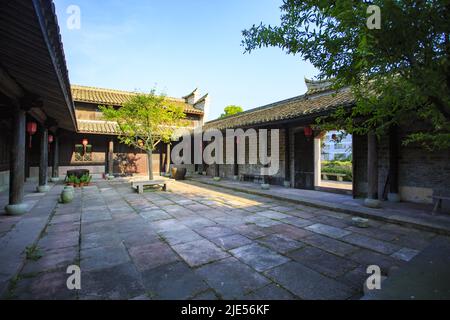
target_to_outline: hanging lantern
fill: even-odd
[[[50,154],[51,150],[51,144],[53,143],[54,139],[53,135],[51,134],[49,134],[48,137],[48,145],[49,143],[48,147],[48,151]]]
[[[304,135],[308,138],[309,138],[313,135],[313,131],[311,127],[309,126],[308,126],[304,128]]]
[[[33,147],[32,146],[32,137],[37,131],[37,123],[35,122],[28,122],[27,125],[27,133],[28,133],[30,137],[29,142],[29,148]]]
[[[86,147],[88,144],[88,140],[87,139],[83,139],[82,142],[82,143],[84,150],[84,154],[86,154]]]

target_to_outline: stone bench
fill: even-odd
[[[442,202],[443,200],[450,201],[450,197],[448,196],[435,195],[432,197],[435,202],[435,207],[434,205],[433,212],[431,213],[435,214],[442,206]]]
[[[337,180],[341,182],[345,180],[343,180],[346,175],[347,174],[333,173],[322,173],[322,176],[324,180],[329,180],[329,176],[335,176]]]
[[[151,180],[147,181],[135,181],[131,183],[132,188],[138,190],[136,191],[140,194],[142,194],[144,190],[144,187],[149,186],[161,186],[163,191],[167,191],[167,184],[168,184],[172,181],[168,180]]]

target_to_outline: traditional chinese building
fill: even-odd
[[[234,128],[251,129],[280,129],[280,170],[275,176],[259,177],[262,164],[228,164],[207,166],[206,172],[210,175],[240,179],[266,179],[268,183],[295,188],[329,191],[338,191],[326,186],[321,179],[321,140],[327,132],[317,128],[316,119],[330,114],[339,107],[349,108],[355,103],[351,91],[346,89],[338,91],[332,90],[329,82],[306,80],[307,92],[299,96],[260,107],[229,117],[208,122],[204,126],[204,130],[213,129],[223,130]],[[376,200],[408,201],[426,203],[431,203],[434,195],[441,195],[450,191],[450,150],[445,150],[430,152],[415,144],[405,145],[401,143],[402,139],[415,128],[399,127],[382,137],[376,138],[374,134],[364,135],[353,135],[351,143],[352,157],[352,185],[350,189],[354,197],[367,197],[369,205]],[[249,145],[247,140],[246,151],[257,152],[257,145]],[[225,150],[224,155],[231,151]]]

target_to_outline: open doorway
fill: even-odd
[[[352,146],[352,135],[342,130],[324,132],[315,138],[315,169],[316,173],[315,186],[320,189],[334,189],[343,191],[347,193],[352,191],[352,182],[353,178],[352,163],[353,159]]]

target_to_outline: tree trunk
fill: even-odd
[[[153,175],[153,171],[152,167],[153,163],[152,156],[152,150],[148,150],[147,152],[148,160],[148,170],[149,180],[153,180],[154,179]]]

